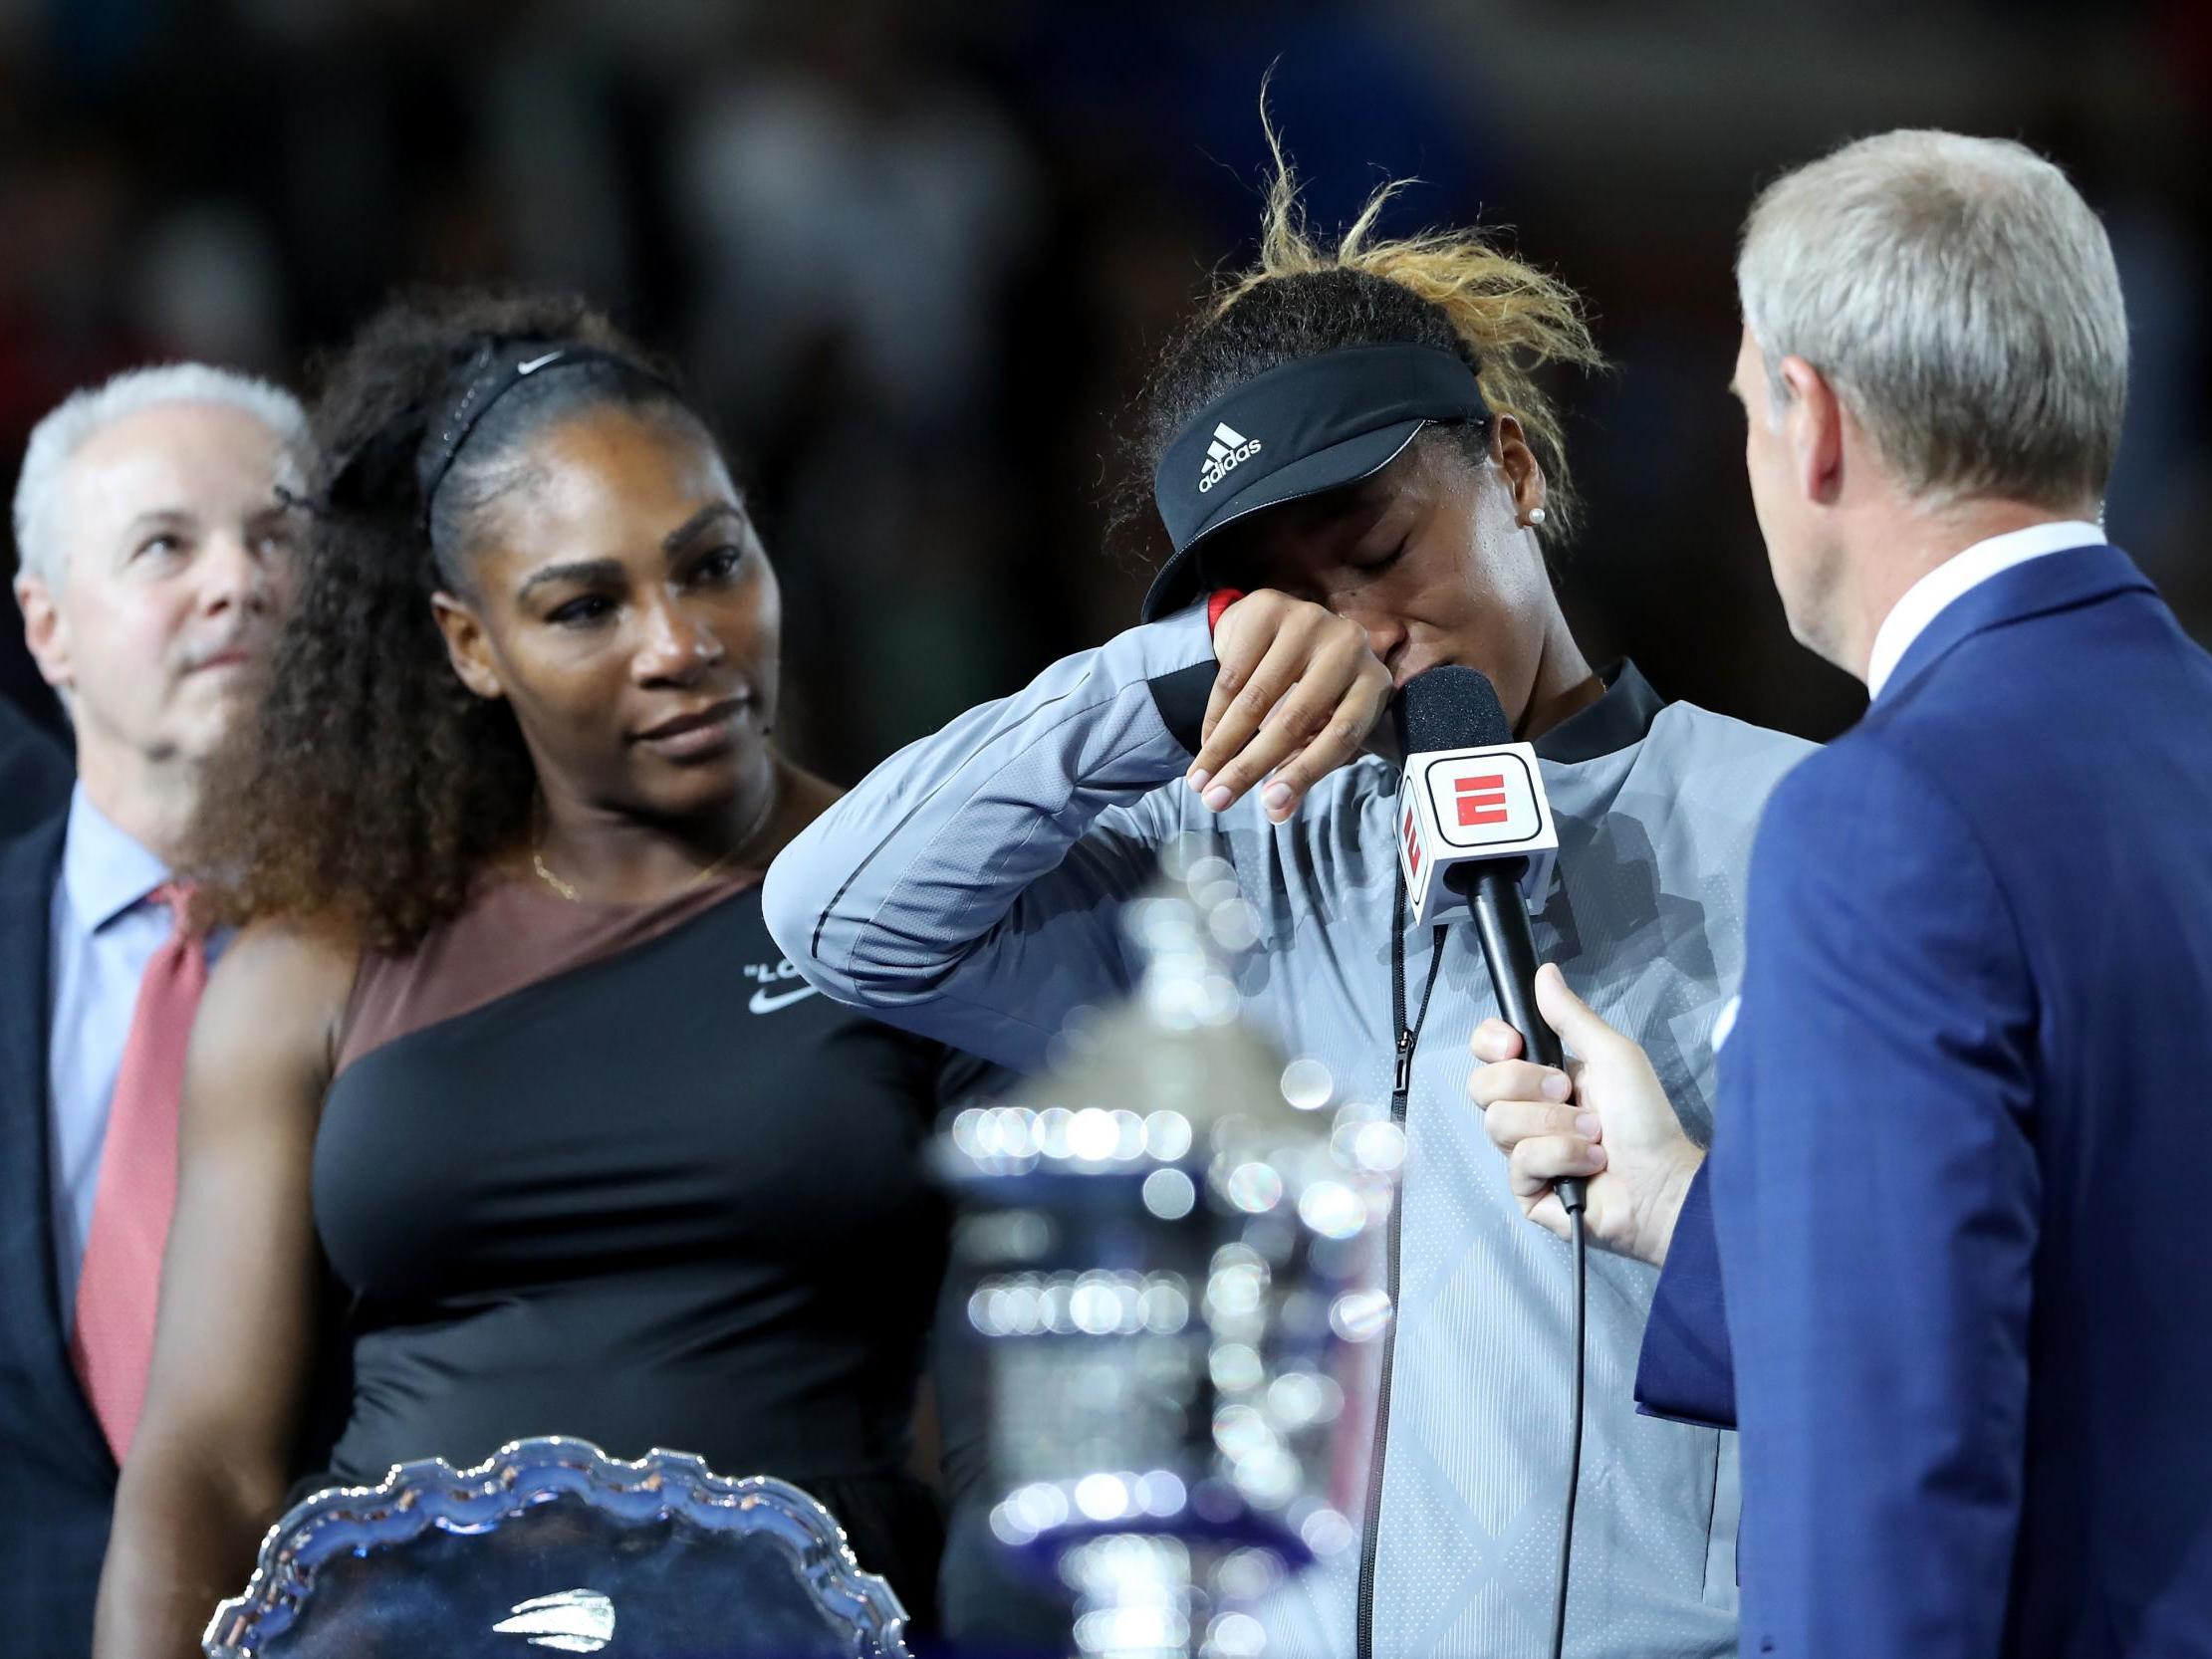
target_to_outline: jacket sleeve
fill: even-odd
[[[2000,1652],[2024,1481],[2032,1264],[2039,1231],[2040,1179],[2031,1126],[2035,994],[2015,921],[1980,839],[1937,781],[1864,728],[1802,765],[1773,796],[1752,855],[1742,1013],[1720,1061],[1722,1102],[1712,1161],[1713,1201],[1726,1288],[1744,1475],[1743,1648],[1797,1659],[1909,1653],[1917,1659],[1990,1659]]]
[[[1635,1398],[1642,1413],[1718,1428],[1735,1428],[1736,1405],[1726,1312],[1711,1206],[1710,1170],[1701,1166],[1686,1194],[1648,1314],[1635,1382]]]
[[[977,708],[886,761],[790,844],[771,867],[762,899],[769,930],[804,977],[834,998],[1001,1065],[1032,1069],[1072,1009],[1114,1001],[1131,983],[1116,911],[1150,877],[1159,844],[1179,828],[1186,809],[1176,785],[1192,758],[1187,742],[1214,675],[1212,646],[1203,611],[1196,607],[1056,663],[1018,695]]]

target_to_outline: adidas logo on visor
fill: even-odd
[[[1248,439],[1224,422],[1217,425],[1201,470],[1198,486],[1200,493],[1208,492],[1238,465],[1260,451],[1264,445],[1257,439]]]

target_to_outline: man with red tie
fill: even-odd
[[[201,768],[237,711],[241,670],[266,650],[292,580],[294,514],[278,486],[300,487],[309,435],[299,403],[274,385],[191,363],[135,371],[71,396],[32,433],[13,507],[19,566],[14,586],[32,655],[71,713],[79,772],[66,812],[0,846],[0,1598],[8,1606],[8,1650],[22,1659],[84,1659],[115,1485],[145,1389],[161,1255],[174,1194],[178,1103],[185,1044],[210,958],[224,941],[192,934],[171,868],[192,814]]]

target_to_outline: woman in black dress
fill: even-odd
[[[836,793],[776,753],[779,588],[714,441],[659,370],[580,304],[481,300],[388,309],[332,367],[315,413],[327,468],[301,602],[274,657],[260,720],[244,723],[196,835],[205,919],[233,927],[199,1011],[187,1072],[179,1190],[147,1403],[121,1486],[95,1640],[102,1659],[191,1655],[214,1602],[244,1585],[257,1543],[303,1467],[373,1483],[395,1462],[436,1455],[464,1467],[527,1435],[576,1434],[627,1458],[659,1445],[700,1454],[720,1474],[777,1474],[821,1498],[926,1628],[940,1540],[934,1499],[903,1468],[925,1332],[944,1264],[947,1223],[916,1158],[958,1058],[810,995],[761,926],[759,874]],[[351,1361],[335,1443],[313,1431],[321,1350]]]

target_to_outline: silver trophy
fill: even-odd
[[[637,1462],[614,1460],[583,1440],[549,1437],[511,1443],[485,1464],[458,1472],[438,1459],[399,1465],[377,1486],[321,1491],[298,1504],[267,1534],[248,1589],[218,1608],[201,1641],[207,1659],[509,1659],[534,1651],[676,1659],[907,1659],[903,1611],[883,1579],[860,1570],[835,1519],[801,1489],[769,1477],[723,1480],[692,1455],[656,1450]]]
[[[972,1284],[966,1322],[984,1349],[998,1499],[989,1519],[999,1541],[1075,1591],[1074,1651],[1106,1659],[1198,1655],[1245,1659],[1264,1650],[1264,1628],[1247,1609],[1291,1572],[1355,1541],[1337,1445],[1347,1414],[1348,1351],[1379,1334],[1388,1305],[1362,1283],[1404,1143],[1385,1115],[1338,1103],[1334,1079],[1317,1061],[1285,1059],[1241,1022],[1233,966],[1255,928],[1228,863],[1187,842],[1172,848],[1161,887],[1128,906],[1123,925],[1142,971],[1128,1006],[1072,1024],[1059,1065],[1004,1099],[957,1112],[938,1147],[939,1165],[963,1205],[957,1251]]]

